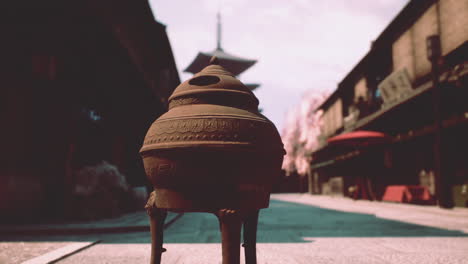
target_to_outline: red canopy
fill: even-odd
[[[356,131],[350,132],[338,135],[327,139],[328,144],[344,145],[365,146],[390,142],[392,138],[388,135],[381,132],[371,131],[358,130]]]

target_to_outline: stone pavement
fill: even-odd
[[[262,210],[259,223],[258,242],[258,263],[380,263],[468,263],[468,209],[460,208],[445,210],[436,207],[364,201],[337,197],[317,196],[306,194],[273,194],[270,208]],[[188,213],[181,216],[173,216],[174,222],[165,230],[165,247],[168,251],[163,254],[163,263],[202,264],[221,263],[221,250],[217,220],[212,214]],[[64,240],[75,243],[79,241],[101,241],[85,249],[62,259],[56,263],[149,263],[150,240],[148,231],[140,232],[97,234],[86,236],[66,236],[53,238],[54,242]],[[118,225],[116,219],[93,224],[104,228],[104,223]],[[142,215],[142,225],[148,221],[146,215]],[[43,243],[52,238],[42,238]],[[133,217],[127,216],[123,218],[129,220]],[[126,221],[134,226],[134,221]]]
[[[97,243],[101,242],[99,234],[137,232],[149,233],[149,218],[145,211],[127,213],[115,218],[97,220],[93,221],[80,221],[69,223],[58,223],[18,225],[0,225],[0,264],[15,264],[19,263],[28,264],[43,264],[53,262],[78,252]],[[183,215],[169,212],[165,225],[167,227]],[[62,239],[50,239],[51,236],[61,236],[67,236]],[[15,237],[29,237],[24,241],[14,239]]]
[[[5,264],[18,264],[28,260],[33,259],[37,257],[64,247],[70,244],[70,242],[64,241],[42,242],[20,241],[5,241],[0,237],[0,263]]]

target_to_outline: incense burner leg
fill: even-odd
[[[246,215],[243,226],[244,228],[243,233],[244,243],[243,245],[245,253],[245,264],[257,264],[256,253],[256,245],[257,227],[258,223],[259,209]]]
[[[153,202],[151,202],[154,195],[154,191],[151,195],[146,207],[145,207],[150,218],[151,245],[151,255],[150,264],[161,264],[161,254],[167,250],[163,248],[163,236],[164,222],[167,215],[166,210],[160,209],[155,207]]]
[[[240,264],[240,235],[242,224],[242,220],[241,213],[237,210],[225,209],[221,209],[215,213],[219,219],[221,234],[222,232],[222,264]]]

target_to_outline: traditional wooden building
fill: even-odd
[[[1,148],[0,163],[0,218],[7,216],[30,215],[36,212],[61,212],[74,180],[72,172],[81,167],[105,160],[117,166],[131,185],[145,185],[146,181],[138,152],[147,129],[153,120],[166,111],[167,98],[180,81],[164,25],[155,20],[147,0],[126,1],[122,0],[70,1],[47,0],[43,1],[14,1],[2,4],[0,12],[2,39],[0,46],[0,83],[2,94],[0,98]]]
[[[371,49],[345,77],[334,92],[319,108],[324,111],[324,125],[321,139],[322,147],[313,154],[313,172],[310,181],[310,188],[314,193],[323,192],[322,187],[336,186],[336,192],[346,195],[357,182],[363,182],[369,191],[367,199],[381,199],[386,188],[391,185],[425,185],[433,193],[436,202],[444,207],[461,206],[468,206],[468,140],[466,136],[468,131],[468,104],[466,100],[468,93],[467,79],[468,67],[468,6],[466,1],[446,0],[431,0],[425,1],[411,0],[371,45]],[[393,138],[389,143],[363,147],[328,144],[327,140],[334,136],[360,130],[383,132]],[[440,46],[440,56],[431,62],[432,52],[437,52],[437,46]]]

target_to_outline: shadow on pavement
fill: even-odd
[[[261,210],[258,229],[258,243],[310,243],[314,237],[468,237],[466,233],[423,226],[378,218],[369,214],[351,213],[319,208],[312,206],[294,203],[272,200],[270,204],[270,208]],[[164,243],[220,243],[220,233],[217,219],[214,215],[206,213],[186,213],[166,229],[164,233]],[[0,238],[1,241],[79,241],[100,240],[104,243],[150,243],[150,232],[131,232],[133,233],[100,234],[65,236],[16,236]]]

